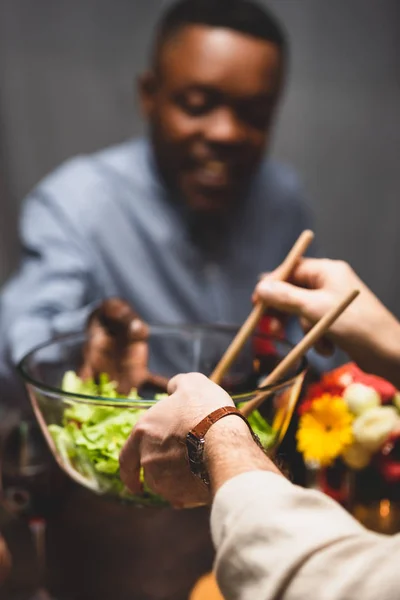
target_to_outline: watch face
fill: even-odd
[[[205,440],[198,438],[191,433],[188,433],[186,440],[186,444],[188,457],[191,471],[197,476],[201,476],[204,468],[203,462],[204,452],[204,446]]]

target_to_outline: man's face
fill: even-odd
[[[276,45],[229,30],[196,25],[186,27],[162,47],[157,74],[149,74],[143,78],[141,88],[142,104],[149,121],[153,144],[159,168],[168,186],[178,193],[192,210],[207,213],[222,213],[241,197],[260,161],[269,139],[271,125],[281,86],[282,70],[280,50]]]

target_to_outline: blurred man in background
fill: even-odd
[[[150,70],[139,80],[139,92],[144,115],[148,123],[148,136],[91,155],[73,158],[43,180],[25,201],[21,220],[22,262],[17,273],[5,288],[0,299],[0,390],[13,403],[23,394],[13,367],[31,348],[59,334],[82,330],[89,314],[101,301],[110,296],[124,298],[148,323],[242,323],[251,308],[250,296],[260,273],[271,270],[281,262],[302,230],[312,225],[295,175],[287,168],[263,158],[271,143],[273,127],[287,71],[288,51],[286,36],[275,18],[255,4],[239,0],[182,0],[168,10],[160,22],[154,43]],[[66,509],[54,547],[66,555],[56,561],[67,574],[63,590],[78,584],[81,598],[186,598],[191,583],[212,564],[206,512],[152,514],[100,503],[88,493],[76,490]]]
[[[143,112],[149,124],[149,135],[91,155],[70,160],[41,182],[25,201],[21,221],[22,261],[18,272],[2,292],[0,308],[0,388],[9,389],[16,382],[13,367],[30,349],[58,334],[81,330],[90,311],[103,299],[112,296],[125,298],[148,323],[242,323],[250,308],[249,299],[257,276],[279,264],[301,231],[312,224],[295,176],[290,170],[263,158],[269,146],[287,68],[288,54],[286,36],[274,18],[254,3],[237,0],[184,0],[171,8],[161,21],[154,44],[150,70],[139,81],[139,91]]]

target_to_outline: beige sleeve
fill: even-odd
[[[388,537],[368,532],[337,504],[320,493],[295,486],[280,476],[269,472],[256,471],[243,474],[227,482],[217,493],[212,510],[211,523],[213,539],[217,550],[216,571],[218,582],[226,600],[398,600],[400,592],[400,536]]]

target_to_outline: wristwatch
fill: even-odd
[[[192,473],[199,478],[208,486],[210,485],[209,477],[204,460],[205,440],[205,436],[212,425],[222,418],[230,415],[234,415],[238,416],[244,420],[248,426],[254,440],[261,449],[265,451],[258,436],[253,431],[246,417],[236,408],[232,406],[227,406],[215,410],[202,420],[196,427],[189,431],[186,437],[186,443],[189,465]]]

